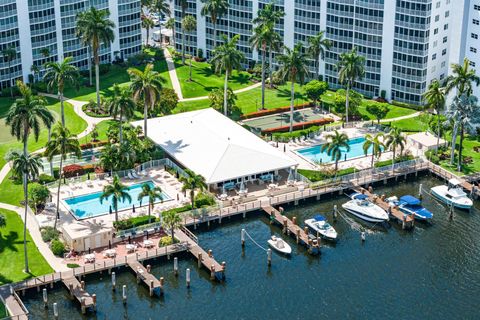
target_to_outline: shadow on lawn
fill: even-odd
[[[8,235],[3,235],[0,231],[0,254],[4,252],[7,249],[14,252],[18,252],[18,250],[15,244],[23,244],[23,241],[16,241],[20,239],[19,238],[18,233],[14,231],[10,231]]]

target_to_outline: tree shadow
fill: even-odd
[[[0,274],[0,285],[9,283],[13,282],[13,280],[5,276],[1,273]]]
[[[275,89],[277,92],[277,96],[283,98],[289,98],[291,97],[291,93],[289,89],[285,88],[281,88],[279,89]],[[298,90],[296,90],[295,93],[294,98],[297,99],[304,99],[305,101],[305,96]]]
[[[18,250],[16,246],[15,248],[15,244],[23,244],[23,241],[17,241],[19,238],[18,233],[14,231],[10,231],[8,235],[4,236],[0,231],[0,254],[4,252],[7,249],[14,252],[18,252]]]

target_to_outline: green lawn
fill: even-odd
[[[418,111],[415,110],[392,105],[391,104],[390,109],[385,118],[386,119],[390,119],[399,117],[406,116],[413,114]],[[366,110],[366,106],[367,105],[363,104],[358,108],[358,110],[361,114],[366,116],[371,120],[376,120],[376,118]]]
[[[0,285],[18,281],[54,272],[39,251],[28,233],[27,235],[27,248],[29,261],[30,273],[28,274],[23,273],[24,265],[23,236],[23,223],[20,217],[14,212],[2,209],[0,209],[0,213],[4,214],[8,225],[4,228],[0,229]]]
[[[391,122],[391,126],[399,128],[403,131],[408,132],[419,132],[428,130],[429,126],[428,125],[429,118],[432,116],[429,114],[423,113],[416,117],[400,120]],[[388,122],[387,125],[389,124]]]
[[[10,171],[0,185],[0,202],[9,204],[17,206],[21,206],[20,202],[24,199],[23,193],[23,188],[21,183],[18,183],[10,179],[11,175],[11,171]]]
[[[5,307],[1,301],[0,302],[0,318],[2,318],[8,316],[6,311]]]
[[[176,70],[184,98],[190,98],[194,97],[207,96],[209,92],[216,88],[223,88],[224,84],[224,75],[217,75],[212,70],[210,64],[203,62],[197,62],[192,59],[192,82],[189,81],[189,61],[187,60],[185,66],[181,62],[181,58],[176,58],[175,61]],[[241,72],[234,71],[229,80],[229,87],[233,90],[237,90],[249,86],[253,84],[250,79],[251,75],[249,73],[241,71]]]
[[[454,165],[450,165],[450,149],[446,152],[448,159],[440,161],[440,165],[447,170],[459,175],[466,174],[470,174],[480,172],[480,153],[475,151],[474,148],[476,147],[480,148],[480,141],[475,137],[470,136],[466,135],[464,139],[463,144],[462,158],[465,159],[465,157],[472,157],[473,162],[462,165],[462,172],[457,172],[457,157],[458,153],[457,151],[455,158]],[[457,144],[456,149],[458,152],[458,146],[461,137],[457,137]],[[451,140],[451,136],[449,136],[445,139]]]
[[[0,132],[0,168],[6,163],[4,157],[8,150],[14,148],[21,149],[23,145],[10,135],[10,128],[6,127],[4,119],[13,101],[8,98],[0,98],[0,127],[4,128]],[[78,134],[87,128],[87,123],[75,113],[72,105],[65,103],[65,111],[66,125],[73,134]],[[29,149],[30,151],[34,151],[44,147],[48,139],[48,131],[43,129],[42,128],[38,141],[37,141],[31,136],[28,143]],[[56,119],[60,120],[60,103],[53,99],[47,99],[49,104],[48,108],[53,112]]]
[[[114,120],[106,120],[99,122],[97,125],[97,130],[99,135],[97,139],[101,141],[106,140],[107,140],[106,131],[107,133],[108,128],[111,124],[115,122]],[[88,135],[81,139],[81,143],[83,143],[90,142],[92,138],[90,133]]]

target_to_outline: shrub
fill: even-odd
[[[159,245],[159,247],[163,247],[173,244],[173,241],[171,236],[162,236],[164,237],[160,238]]]
[[[81,266],[75,263],[69,263],[68,262],[67,267],[72,269],[80,267]]]
[[[395,162],[395,163],[399,163],[405,161],[413,160],[415,158],[411,155],[404,155],[402,156],[396,157]],[[392,164],[392,160],[384,160],[386,161],[382,161],[376,162],[374,166],[377,167],[391,166]]]
[[[113,226],[118,230],[124,230],[129,229],[147,224],[148,224],[150,219],[151,224],[152,223],[158,221],[156,217],[152,215],[153,216],[145,216],[135,217],[123,220],[118,220],[120,221],[113,222]]]
[[[42,173],[42,175],[41,173],[38,179],[38,182],[43,185],[46,184],[51,183],[57,180],[53,177],[53,176]]]
[[[250,113],[245,114],[241,116],[241,119],[249,119],[263,116],[275,114],[290,111],[290,106],[284,106],[286,107],[281,107],[277,108],[262,110]],[[303,103],[305,104],[301,104],[294,106],[294,110],[298,110],[303,109],[309,107],[311,107],[311,103]]]
[[[95,170],[95,166],[92,164],[85,164],[87,165],[83,165],[83,169],[85,174],[89,173],[93,173]]]
[[[37,183],[32,183],[28,185],[29,201],[33,207],[33,208],[36,213],[38,207],[45,204],[47,200],[50,196],[50,192],[48,188],[41,184]]]
[[[99,73],[100,75],[104,75],[110,71],[110,69],[111,65],[109,64],[100,64],[99,67]]]
[[[334,121],[334,120],[330,118],[322,118],[324,119],[319,119],[305,122],[297,123],[293,125],[293,130],[303,129],[306,128],[314,126],[320,126],[335,122]],[[290,130],[290,125],[285,126],[276,127],[263,130],[262,129],[262,134],[268,134],[278,132],[286,132]]]
[[[212,195],[203,192],[198,194],[195,197],[195,207],[198,208],[206,207],[214,205],[216,203],[215,200]]]
[[[80,149],[82,149],[82,150],[95,148],[103,146],[109,143],[108,141],[93,141],[88,143],[82,144],[80,145]]]
[[[198,48],[197,51],[197,56],[201,61],[204,57],[203,54],[203,50],[200,48]]]
[[[51,247],[50,245],[53,254],[57,256],[62,257],[65,252],[65,244],[59,240],[55,239],[51,241]]]
[[[406,103],[398,101],[392,100],[391,103],[392,104],[399,107],[407,108],[415,110],[422,110],[424,109],[423,106],[420,106]]]
[[[40,229],[41,235],[44,242],[49,242],[53,240],[58,240],[59,238],[59,231],[52,227],[48,226]]]
[[[84,170],[82,166],[77,164],[70,164],[72,165],[68,165],[63,168],[63,173],[65,178],[76,177],[77,175],[80,176],[84,174]]]

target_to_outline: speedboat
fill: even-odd
[[[335,229],[327,222],[325,217],[321,215],[315,215],[314,218],[308,219],[304,221],[305,225],[306,225],[316,234],[318,234],[323,238],[327,240],[335,241],[337,238],[337,233]]]
[[[269,246],[273,248],[275,250],[283,254],[287,255],[291,254],[292,251],[291,246],[282,239],[281,238],[274,235],[267,241],[269,245]]]
[[[410,215],[413,214],[416,220],[429,220],[434,216],[431,212],[421,205],[421,201],[417,198],[413,196],[409,195],[405,195],[399,199],[395,196],[387,198],[386,201],[392,205],[398,206],[399,210],[406,214]]]
[[[382,208],[368,200],[368,196],[364,194],[359,193],[355,193],[349,196],[353,199],[341,205],[347,211],[361,219],[366,221],[375,223],[387,221],[389,220],[389,216]]]
[[[440,200],[448,205],[452,205],[457,208],[464,209],[469,209],[473,206],[473,202],[464,191],[459,180],[453,178],[448,181],[448,185],[441,185],[433,187],[431,189],[432,194]]]

